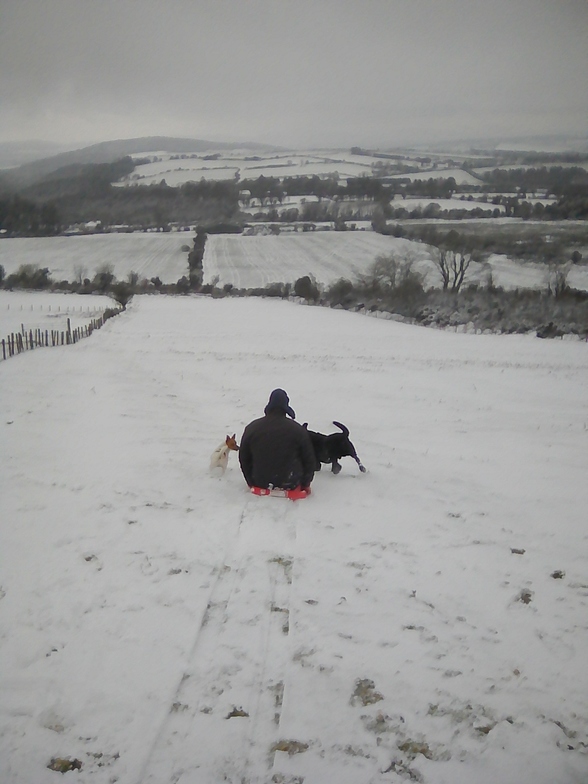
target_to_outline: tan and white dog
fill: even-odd
[[[227,468],[230,451],[238,451],[239,447],[236,441],[235,433],[231,436],[227,435],[225,441],[217,447],[211,456],[210,463],[210,469],[211,473],[223,475]]]

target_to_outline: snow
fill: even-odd
[[[181,250],[183,245],[192,246],[193,232],[134,232],[43,238],[13,238],[0,240],[0,262],[4,267],[7,275],[17,271],[22,264],[34,264],[41,268],[48,267],[53,280],[75,280],[81,271],[82,277],[93,278],[99,268],[106,264],[111,265],[118,280],[124,280],[131,271],[136,272],[141,279],[157,276],[165,283],[174,283],[187,272],[187,254]]]
[[[423,244],[370,231],[351,231],[341,232],[317,230],[313,232],[290,232],[278,236],[208,235],[204,260],[205,284],[217,279],[220,286],[230,283],[239,288],[263,287],[274,282],[293,283],[302,276],[313,275],[319,283],[328,286],[343,276],[353,281],[358,273],[365,273],[378,256],[396,253],[401,257],[408,253],[417,260],[415,268],[426,274],[425,286],[440,286],[440,279]],[[111,264],[116,278],[123,281],[132,270],[140,279],[158,276],[165,283],[174,283],[188,272],[188,255],[181,247],[191,247],[195,233],[191,232],[108,234],[48,238],[13,238],[0,241],[0,262],[5,268],[7,275],[17,271],[22,264],[32,264],[49,268],[54,280],[75,280],[80,272],[91,279],[102,265]],[[495,284],[509,288],[524,287],[545,288],[548,270],[545,265],[511,260],[504,256],[492,255],[485,264],[472,264],[467,280],[484,282],[489,268],[493,270]],[[588,266],[575,264],[570,270],[568,283],[575,288],[588,290]],[[85,296],[78,306],[85,307],[91,304]],[[19,329],[21,321],[17,321],[13,329]],[[458,205],[471,203],[453,202]]]
[[[209,180],[233,180],[237,174],[241,180],[256,179],[262,175],[267,177],[324,176],[336,173],[343,178],[360,176],[372,173],[372,165],[377,159],[371,157],[355,156],[343,151],[331,150],[317,151],[287,151],[279,153],[274,152],[240,155],[233,151],[219,151],[217,160],[205,160],[204,156],[179,158],[177,154],[173,154],[162,152],[148,155],[157,155],[158,159],[137,166],[131,174],[121,179],[117,185],[147,185],[165,180],[168,186],[176,187],[188,182],[198,181],[202,178]]]
[[[218,278],[218,285],[232,284],[237,287],[262,287],[274,282],[294,282],[300,277],[311,274],[325,287],[342,277],[354,280],[358,273],[366,273],[378,255],[398,254],[400,258],[408,255],[416,259],[415,268],[425,275],[425,287],[441,286],[441,279],[430,259],[430,254],[423,244],[370,231],[339,232],[326,231],[299,233],[275,236],[208,235],[204,258],[205,284]],[[492,254],[485,262],[471,264],[466,281],[485,283],[489,271],[492,270],[494,284],[509,289],[518,288],[546,288],[549,269],[545,264],[512,260],[503,255]],[[588,266],[575,265],[570,268],[568,280],[570,286],[584,290],[588,289]]]
[[[313,232],[299,232],[277,236],[208,235],[204,259],[205,283],[210,282],[218,276],[220,286],[230,283],[237,287],[261,287],[274,282],[292,283],[302,276],[311,274],[321,283],[328,285],[343,277],[354,279],[357,272],[366,272],[377,256],[394,252],[403,253],[410,250],[415,255],[421,257],[426,254],[420,244],[370,231],[350,231],[344,232],[317,231]]]
[[[550,270],[549,265],[535,262],[513,260],[502,254],[492,254],[484,264],[478,264],[469,279],[484,282],[489,269],[491,269],[494,285],[509,289],[521,288],[540,289],[546,289],[549,281]],[[588,290],[588,265],[570,265],[567,280],[570,287],[580,290]]]
[[[205,282],[209,282],[218,274],[220,285],[230,283],[239,287],[255,287],[274,282],[293,282],[302,275],[312,274],[321,282],[329,284],[343,276],[353,277],[356,270],[363,271],[374,261],[377,255],[412,248],[419,255],[423,254],[422,247],[406,240],[383,236],[370,231],[345,232],[318,231],[278,236],[208,235],[204,258]],[[84,277],[93,278],[99,268],[106,263],[112,265],[116,278],[123,281],[131,271],[138,272],[140,279],[159,276],[163,283],[174,283],[188,272],[188,254],[181,250],[182,246],[192,247],[194,231],[166,233],[120,233],[48,238],[13,238],[0,241],[0,261],[8,276],[24,264],[34,264],[40,267],[48,267],[54,280],[74,280],[81,269]]]
[[[73,329],[89,324],[92,320],[100,317],[107,308],[119,307],[111,297],[96,295],[85,295],[50,293],[46,292],[18,291],[13,292],[0,290],[0,339],[5,338],[12,332],[20,332],[23,326],[27,330],[50,330],[66,331],[68,318]]]
[[[83,767],[65,779],[96,784],[216,784],[221,781],[356,784],[415,781],[431,784],[581,784],[588,777],[587,635],[588,353],[581,341],[542,341],[529,336],[478,336],[430,330],[355,314],[273,300],[135,297],[127,311],[75,346],[37,350],[0,363],[2,411],[0,650],[0,781],[12,784],[52,784],[65,780],[47,768],[52,758],[78,759]],[[347,459],[338,477],[324,470],[315,476],[311,498],[297,503],[247,494],[234,454],[222,479],[208,475],[209,455],[224,438],[261,414],[272,387],[285,387],[300,420],[329,433],[333,418],[346,424],[368,474]]]

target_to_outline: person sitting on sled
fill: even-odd
[[[239,450],[239,461],[246,483],[252,488],[280,488],[286,490],[302,489],[309,493],[315,470],[315,454],[310,437],[305,429],[295,421],[295,413],[289,404],[289,397],[283,389],[274,389],[271,394],[267,405],[264,410],[264,416],[249,423],[243,432]]]

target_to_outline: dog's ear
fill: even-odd
[[[305,423],[301,426],[305,429],[309,428],[308,427],[308,423]]]
[[[227,435],[225,443],[229,448],[235,451],[239,451],[239,447],[236,441],[236,433],[231,436]]]

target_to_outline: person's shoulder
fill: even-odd
[[[243,434],[244,435],[249,431],[253,430],[261,423],[265,421],[265,417],[260,417],[248,423],[245,428]]]
[[[295,420],[290,419],[286,418],[287,423],[287,427],[291,428],[292,430],[299,431],[305,433],[307,433],[307,431],[300,423]]]

